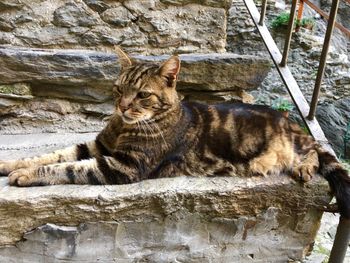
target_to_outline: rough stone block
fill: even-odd
[[[69,98],[94,101],[104,101],[111,97],[111,88],[115,79],[118,75],[119,69],[115,55],[101,52],[76,50],[64,50],[34,49],[7,47],[0,47],[0,66],[1,70],[0,77],[0,82],[5,84],[9,83],[26,82],[31,84],[33,94],[38,95]]]
[[[53,24],[57,26],[66,27],[74,27],[78,26],[85,27],[89,27],[101,24],[101,18],[94,12],[88,8],[81,2],[73,3],[75,2],[68,2],[63,6],[55,10],[53,14]]]
[[[271,66],[271,62],[260,57],[247,55],[240,55],[229,53],[223,54],[213,53],[211,54],[188,54],[180,55],[181,63],[181,69],[179,77],[178,86],[179,90],[222,91],[232,91],[257,88],[270,70]],[[152,61],[158,61],[165,60],[168,56],[137,56],[135,57],[141,60]]]
[[[124,1],[120,0],[112,1],[86,0],[81,1],[75,0],[59,0],[55,1],[31,0],[7,0],[0,3],[0,43],[20,46],[60,48],[76,48],[95,47],[111,49],[112,45],[121,45],[129,51],[147,54],[163,54],[171,52],[198,52],[202,53],[217,52],[225,52],[226,38],[227,13],[232,1],[228,0],[215,1],[211,0],[200,1],[196,0],[130,0]]]
[[[264,177],[243,178],[238,177],[202,178],[181,177],[168,179],[147,180],[136,184],[115,186],[82,186],[74,185],[24,188],[10,187],[6,185],[6,178],[0,179],[0,245],[5,247],[0,248],[0,262],[30,262],[31,258],[38,262],[59,262],[81,261],[94,262],[232,262],[284,262],[302,259],[312,245],[320,221],[321,213],[316,208],[316,204],[329,201],[327,193],[328,187],[324,180],[317,177],[307,186],[303,186],[284,175]]]
[[[119,74],[119,66],[115,54],[83,50],[65,50],[31,49],[0,46],[0,83],[4,84],[21,82],[30,83],[33,95],[102,102],[111,99],[111,92],[113,84]],[[270,69],[271,65],[269,61],[255,56],[212,53],[214,54],[188,54],[180,55],[182,62],[182,68],[179,78],[178,88],[184,90],[200,90],[233,91],[243,89],[251,89],[257,87],[265,77]],[[162,60],[168,58],[164,56],[137,56],[136,58],[142,60]]]

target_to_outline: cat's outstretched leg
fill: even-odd
[[[81,144],[58,150],[51,153],[46,154],[30,158],[25,158],[17,160],[0,161],[0,176],[6,176],[12,172],[19,169],[24,168],[35,168],[39,166],[58,163],[78,161],[95,157],[101,154],[101,153],[106,154],[106,150],[100,142],[96,141],[93,141]]]
[[[125,164],[112,157],[100,156],[100,157],[82,161],[61,163],[37,167],[24,168],[13,171],[9,175],[9,184],[19,186],[29,186],[67,184],[89,184],[93,185],[108,184],[125,184],[135,182],[140,180],[139,171],[131,164]]]

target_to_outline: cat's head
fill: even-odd
[[[173,108],[180,102],[176,90],[176,82],[180,67],[180,61],[178,56],[172,56],[164,62],[159,64],[147,62],[137,62],[132,59],[118,47],[115,47],[121,66],[121,71],[119,76],[115,83],[114,91],[117,97],[116,104],[116,108],[117,112],[125,123],[132,124],[139,122],[151,120],[157,116]]]

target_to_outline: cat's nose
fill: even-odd
[[[119,104],[119,108],[122,113],[123,113],[127,110],[129,109],[131,102],[130,100],[123,98],[122,98]]]
[[[124,113],[128,108],[128,106],[125,106],[119,105],[119,108],[122,113]]]

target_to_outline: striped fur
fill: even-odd
[[[265,106],[239,104],[225,104],[209,105],[187,102],[181,102],[175,89],[177,76],[180,68],[180,61],[175,55],[160,65],[153,63],[136,63],[120,50],[117,50],[123,69],[118,79],[114,90],[116,95],[116,110],[108,124],[100,133],[94,141],[74,146],[38,157],[21,159],[14,161],[0,162],[0,172],[9,176],[10,185],[24,186],[62,184],[127,184],[147,179],[182,175],[195,176],[252,176],[256,175],[267,176],[273,173],[288,172],[299,180],[306,182],[318,171],[325,176],[337,198],[342,214],[350,219],[350,180],[347,171],[328,153],[322,150],[310,136],[305,134],[297,125],[290,122],[279,113]]]

